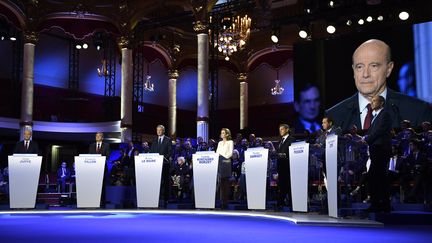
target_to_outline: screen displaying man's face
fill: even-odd
[[[317,87],[312,87],[300,93],[299,101],[295,101],[295,108],[296,110],[299,114],[300,118],[310,121],[312,121],[316,120],[319,115],[320,109],[320,96],[319,91]]]

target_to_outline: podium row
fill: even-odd
[[[10,208],[35,208],[37,189],[42,161],[42,157],[35,154],[14,154],[8,158],[9,166]],[[98,154],[81,154],[75,157],[75,164],[77,203],[77,208],[98,208],[100,204],[106,157]],[[158,208],[163,160],[163,155],[149,153],[135,156],[137,207],[142,208]],[[217,181],[218,161],[219,155],[212,151],[204,151],[193,154],[193,184],[196,208],[210,209],[215,207]],[[245,162],[247,201],[248,209],[266,209],[266,188],[268,157],[268,149],[260,148],[249,148],[245,153]],[[291,144],[289,151],[291,178],[291,187],[293,211],[307,212],[308,186],[308,170],[309,144],[304,142]],[[328,136],[326,143],[326,166],[329,216],[337,217],[337,136]]]

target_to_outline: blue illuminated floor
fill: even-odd
[[[224,242],[228,243],[235,242],[360,242],[366,243],[373,242],[432,242],[432,226],[347,227],[311,226],[298,225],[286,220],[247,216],[176,214],[142,213],[129,213],[125,212],[111,213],[94,213],[90,211],[86,213],[60,214],[37,214],[22,212],[18,214],[0,214],[0,242],[58,242],[62,243],[71,242],[183,242]]]

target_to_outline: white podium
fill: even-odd
[[[79,156],[75,156],[76,185],[77,199],[77,208],[99,208],[100,204],[104,174],[105,165],[106,161],[106,157],[99,154],[80,154]]]
[[[161,179],[163,163],[164,156],[157,153],[148,153],[146,154],[141,154],[135,157],[135,165],[136,183],[137,205],[140,208],[157,208],[159,204],[160,189],[161,183]]]
[[[326,142],[325,154],[326,170],[327,187],[328,207],[328,213],[330,217],[338,217],[338,209],[337,180],[338,174],[337,165],[338,143],[338,135],[331,135],[327,137]]]
[[[217,175],[218,167],[218,161],[219,155],[212,151],[200,151],[193,155],[193,181],[194,185],[195,205],[196,208],[215,208],[216,186]]]
[[[293,143],[289,148],[290,169],[291,187],[292,199],[292,203],[293,211],[302,212],[307,212],[308,210],[307,204],[308,200],[308,173],[309,151],[309,144],[305,142],[299,142],[297,143]]]
[[[37,156],[37,154],[15,154],[8,157],[9,181],[9,186],[10,208],[35,208],[37,191],[38,186],[42,160],[42,156]]]
[[[257,148],[250,148],[245,151],[245,171],[246,183],[247,199],[248,209],[261,209],[265,210],[266,206],[266,186],[267,178],[268,156],[268,149],[264,149],[262,146]]]

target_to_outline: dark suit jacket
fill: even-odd
[[[288,136],[283,143],[278,145],[276,149],[278,154],[277,165],[277,169],[278,173],[288,173],[289,171],[289,147],[295,140],[295,138],[291,136]]]
[[[35,142],[31,140],[30,141],[28,149],[25,148],[25,144],[23,139],[22,141],[18,142],[15,147],[13,153],[16,154],[39,154],[38,144]]]
[[[391,140],[392,136],[391,133],[392,125],[392,121],[391,116],[387,109],[383,108],[377,116],[373,121],[370,127],[367,132],[365,140],[370,147],[375,146],[379,146],[385,149],[391,150]]]
[[[106,156],[106,159],[108,159],[110,155],[110,148],[108,143],[106,143],[102,142],[101,146],[100,151],[101,152],[97,153],[96,148],[96,143],[92,143],[89,147],[89,154],[101,154],[102,156]]]
[[[342,131],[340,127],[337,127],[333,126],[330,130],[330,131],[327,135],[325,131],[321,130],[319,135],[316,140],[316,144],[318,144],[323,148],[325,147],[326,141],[327,136],[332,135],[336,135],[340,136],[342,135]]]
[[[63,179],[68,180],[69,180],[71,176],[71,170],[69,168],[65,168],[65,178]],[[60,167],[57,171],[57,180],[60,180],[61,179],[62,171],[62,167]]]
[[[389,113],[392,121],[392,127],[395,128],[399,127],[402,120],[409,120],[414,127],[420,126],[423,121],[432,121],[432,108],[425,102],[420,100],[400,93],[387,88],[387,94],[385,106]],[[360,115],[358,97],[358,92],[356,94],[334,106],[326,111],[326,115],[332,118],[337,126],[341,127],[342,131],[347,131],[351,125],[355,125],[360,129],[362,128],[360,119]]]
[[[172,143],[170,138],[166,136],[165,135],[162,142],[163,143],[159,145],[158,142],[158,137],[152,140],[152,143],[150,149],[150,153],[159,153],[159,154],[164,156],[164,163],[170,163],[170,159],[172,151]]]

